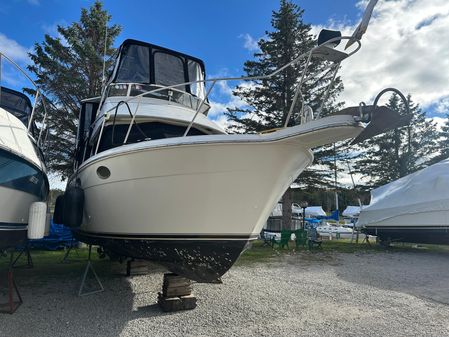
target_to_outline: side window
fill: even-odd
[[[122,57],[116,78],[116,82],[133,83],[150,83],[149,48],[144,46],[134,45],[126,46],[126,50],[123,51]]]
[[[99,105],[98,103],[89,102],[87,103],[83,103],[80,112],[78,130],[76,146],[76,160],[79,164],[85,160],[85,154],[88,155],[89,149],[85,150],[88,145],[88,139],[90,135],[90,126],[94,121],[96,117],[97,112]]]
[[[201,67],[197,62],[190,60],[188,60],[188,66],[189,82],[192,81],[200,81],[204,80],[203,72]],[[191,93],[201,99],[205,98],[205,89],[204,82],[199,82],[190,85],[190,89]]]

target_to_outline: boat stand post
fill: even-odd
[[[61,259],[61,263],[69,263],[70,261],[68,259],[70,253],[74,247],[75,238],[72,235],[72,237],[69,248],[66,251],[62,260]],[[75,248],[75,251],[79,257],[79,255],[78,252]]]
[[[363,239],[362,243],[366,242],[370,247],[371,245],[371,244],[369,240],[369,235],[367,234],[365,234],[365,238]]]
[[[33,268],[33,262],[30,251],[29,242],[28,240],[27,240],[25,245],[16,258],[13,262],[12,265],[12,267],[16,268],[21,267]],[[17,266],[16,264],[23,254],[26,254],[27,260],[27,264],[23,266]]]
[[[92,245],[89,245],[88,260],[83,276],[81,284],[79,289],[78,296],[80,297],[90,295],[104,291],[104,288],[98,276],[93,267],[91,260],[91,253]],[[84,291],[85,284],[88,274],[89,270],[91,270],[99,286],[99,289],[91,291],[85,292]]]
[[[17,309],[23,302],[21,295],[19,291],[16,283],[14,279],[13,270],[14,259],[13,258],[14,251],[11,250],[10,261],[7,274],[8,292],[8,302],[6,303],[0,304],[0,313],[6,313],[13,314]],[[14,292],[15,292],[19,301],[14,301]]]

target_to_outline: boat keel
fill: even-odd
[[[245,248],[248,242],[248,238],[244,239],[205,239],[179,238],[169,239],[163,238],[159,239],[134,237],[130,238],[116,238],[112,237],[98,236],[78,230],[74,230],[74,236],[79,240],[88,244],[103,246],[105,250],[121,256],[150,260],[164,266],[170,271],[192,280],[203,283],[221,283],[221,276],[227,272],[236,261]]]

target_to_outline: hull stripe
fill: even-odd
[[[244,235],[222,234],[215,235],[203,234],[123,234],[101,233],[92,232],[74,229],[73,232],[78,232],[83,235],[101,238],[121,239],[136,240],[140,240],[144,239],[149,240],[160,240],[164,239],[181,240],[247,240],[252,240],[257,238],[257,235]]]
[[[1,222],[0,223],[0,229],[3,228],[16,228],[21,227],[26,228],[28,225],[29,224],[19,223]]]

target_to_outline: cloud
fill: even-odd
[[[16,41],[9,38],[5,34],[0,33],[0,51],[13,60],[18,63],[28,63],[30,60],[28,56],[29,49],[21,45]]]
[[[45,33],[53,37],[59,37],[60,35],[60,33],[58,31],[58,26],[67,26],[67,22],[66,21],[62,19],[54,22],[50,24],[45,24],[47,23],[42,24],[41,27]]]
[[[240,38],[244,40],[244,48],[251,52],[255,51],[259,51],[260,49],[259,50],[258,40],[252,37],[250,34],[247,33],[239,35],[239,39]]]
[[[379,91],[386,87],[395,87],[407,94],[410,93],[415,101],[425,108],[436,104],[441,109],[447,109],[448,105],[449,73],[449,40],[447,36],[449,24],[449,2],[445,0],[396,0],[392,1],[380,1],[375,8],[370,24],[366,33],[363,37],[361,50],[342,64],[341,75],[345,89],[341,97],[349,105],[357,104],[361,101],[370,102]],[[354,29],[356,25],[350,26],[346,24],[333,21],[331,28],[342,30],[343,35],[350,35]],[[361,1],[357,6],[363,6],[366,2]],[[315,27],[315,33],[321,27]]]
[[[431,121],[435,124],[438,131],[441,131],[443,126],[446,124],[447,120],[447,118],[439,117],[429,117],[431,118],[426,118],[427,121]]]
[[[28,55],[30,49],[23,46],[14,40],[9,38],[5,34],[0,33],[0,51],[23,69],[29,64],[31,60]],[[15,67],[8,61],[5,58],[2,62],[2,83],[14,89],[20,88],[24,86],[29,86],[29,82],[24,75],[19,73]]]
[[[54,38],[59,38],[62,44],[62,45],[67,47],[69,45],[66,39],[60,34],[58,30],[58,26],[66,27],[68,25],[66,21],[62,19],[55,22],[51,24],[45,24],[41,25],[41,27],[45,34],[47,34]]]
[[[239,97],[232,94],[236,86],[251,88],[255,88],[255,83],[250,81],[220,81],[215,84],[214,90],[213,88],[209,101],[211,107],[208,114],[209,118],[216,122],[224,128],[228,127],[230,123],[224,114],[227,110],[227,108],[231,108],[242,109],[248,107],[247,103]],[[210,78],[236,77],[229,74],[227,69],[223,69],[222,71],[209,77]]]
[[[438,113],[445,114],[449,113],[449,95],[447,96],[442,98],[436,103],[435,108],[435,112]],[[449,88],[449,85],[448,86]]]

